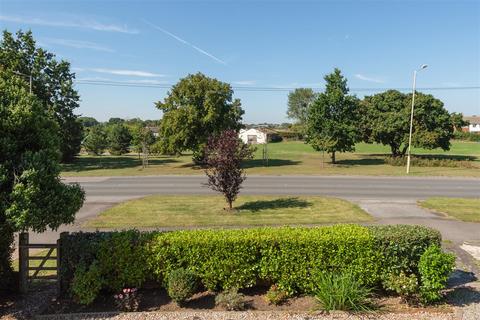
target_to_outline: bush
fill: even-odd
[[[194,273],[188,270],[182,268],[174,270],[168,275],[167,287],[167,291],[170,298],[179,304],[179,305],[183,303],[195,293],[197,289],[197,279]]]
[[[471,132],[467,132],[457,131],[455,132],[454,133],[454,139],[457,140],[465,141],[480,142],[480,134]]]
[[[239,293],[237,288],[232,288],[220,293],[215,297],[215,303],[216,305],[229,311],[239,311],[247,309],[247,303],[243,294]]]
[[[419,264],[419,272],[421,276],[420,296],[422,301],[425,303],[432,303],[441,299],[441,291],[445,288],[448,278],[452,271],[455,265],[455,256],[452,254],[444,253],[439,246],[435,245],[429,247],[422,255]]]
[[[94,263],[87,267],[83,264],[82,264],[76,269],[74,277],[72,282],[71,289],[75,299],[77,301],[81,304],[87,305],[92,303],[98,295],[103,285],[102,280],[102,276],[99,268],[97,263]]]
[[[459,159],[453,158],[437,158],[429,156],[415,156],[411,158],[411,165],[418,167],[450,167],[457,168],[455,167],[464,168],[479,168],[475,163],[470,157],[465,157],[466,160]],[[385,163],[394,166],[406,166],[407,162],[407,157],[385,157]]]
[[[265,297],[268,303],[271,304],[275,305],[279,305],[285,302],[288,298],[288,293],[285,291],[281,289],[276,285],[272,285],[268,291],[267,292]]]
[[[317,289],[315,295],[316,299],[321,305],[324,310],[329,311],[333,310],[356,311],[368,311],[374,309],[370,301],[371,290],[365,286],[351,273],[344,273],[340,274],[332,273],[318,274],[316,283]]]
[[[419,289],[417,277],[414,274],[406,275],[403,271],[398,274],[391,274],[387,276],[383,283],[385,289],[395,292],[397,294],[405,301],[411,300],[417,294]]]
[[[9,227],[0,225],[0,294],[5,294],[8,292],[12,291],[17,287],[14,283],[13,271],[11,267],[11,255],[13,251],[12,243],[14,243],[13,231]]]

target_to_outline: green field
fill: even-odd
[[[255,158],[246,162],[247,174],[284,175],[294,174],[305,175],[389,175],[398,176],[405,175],[405,167],[393,166],[384,163],[385,155],[389,153],[389,148],[382,145],[361,143],[356,145],[356,153],[337,153],[337,164],[331,165],[329,155],[314,151],[310,146],[302,142],[292,141],[293,142],[272,143],[268,145],[269,166],[265,166],[262,160],[262,151],[260,145],[255,154]],[[177,157],[165,156],[151,157],[149,168],[143,169],[137,155],[131,154],[122,156],[80,156],[74,163],[62,165],[62,176],[117,176],[178,174],[182,175],[195,174],[203,174],[203,170],[193,165],[189,154]],[[454,141],[449,151],[436,150],[414,149],[412,154],[421,155],[432,155],[436,157],[451,158],[464,161],[468,159],[472,166],[468,167],[412,167],[411,174],[418,176],[467,176],[480,177],[480,143]]]
[[[290,225],[302,225],[336,223],[365,222],[373,220],[371,216],[357,206],[342,199],[315,196],[301,197],[269,196],[240,196],[234,204],[235,211],[224,210],[225,202],[221,196],[159,196],[155,195],[122,203],[101,213],[97,218],[88,221],[86,226],[92,228],[139,228],[172,227],[237,226]]]
[[[459,198],[455,198],[435,197],[423,201],[419,201],[420,206],[430,209],[445,216],[453,218],[459,220],[467,222],[480,222],[480,198],[475,199]],[[480,231],[480,224],[479,229]]]

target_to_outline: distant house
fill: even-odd
[[[281,138],[279,134],[273,130],[266,128],[252,128],[248,129],[241,129],[239,133],[239,137],[244,143],[249,144],[264,144],[268,142],[277,141],[281,141]]]
[[[157,138],[159,135],[159,128],[154,126],[147,126],[149,127],[145,127],[152,132],[155,138]]]
[[[462,131],[466,132],[470,132],[479,133],[480,135],[480,116],[474,116],[476,115],[472,116],[464,116],[464,120],[469,122],[469,126],[468,127],[464,127],[463,126]]]

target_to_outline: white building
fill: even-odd
[[[267,141],[267,136],[268,134],[262,130],[252,128],[250,129],[241,129],[239,133],[239,137],[244,143],[249,144],[265,144]]]
[[[467,127],[462,128],[463,130],[464,131],[478,133],[480,133],[480,116],[468,116],[463,119],[469,122],[469,126]]]

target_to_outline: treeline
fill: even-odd
[[[407,94],[394,90],[390,90],[360,99],[350,94],[346,79],[338,68],[331,73],[325,76],[326,86],[324,92],[316,93],[310,88],[299,88],[289,94],[287,116],[295,120],[297,124],[305,134],[305,140],[319,151],[325,151],[331,154],[332,162],[335,162],[335,153],[340,152],[350,152],[355,150],[355,143],[359,142],[374,143],[379,143],[390,147],[392,156],[399,157],[406,155],[408,145],[412,96],[411,92]],[[444,107],[444,103],[432,95],[416,92],[415,97],[415,107],[413,121],[412,146],[428,149],[440,148],[448,151],[450,147],[450,141],[454,136],[454,131],[466,125],[461,114],[457,113],[450,114]]]
[[[151,153],[156,140],[155,136],[158,130],[159,120],[142,120],[138,118],[131,119],[111,118],[106,122],[100,122],[92,117],[80,117],[79,120],[83,126],[83,136],[82,145],[87,153],[95,155],[100,155],[107,151],[113,155],[122,155],[130,152],[145,153]]]

